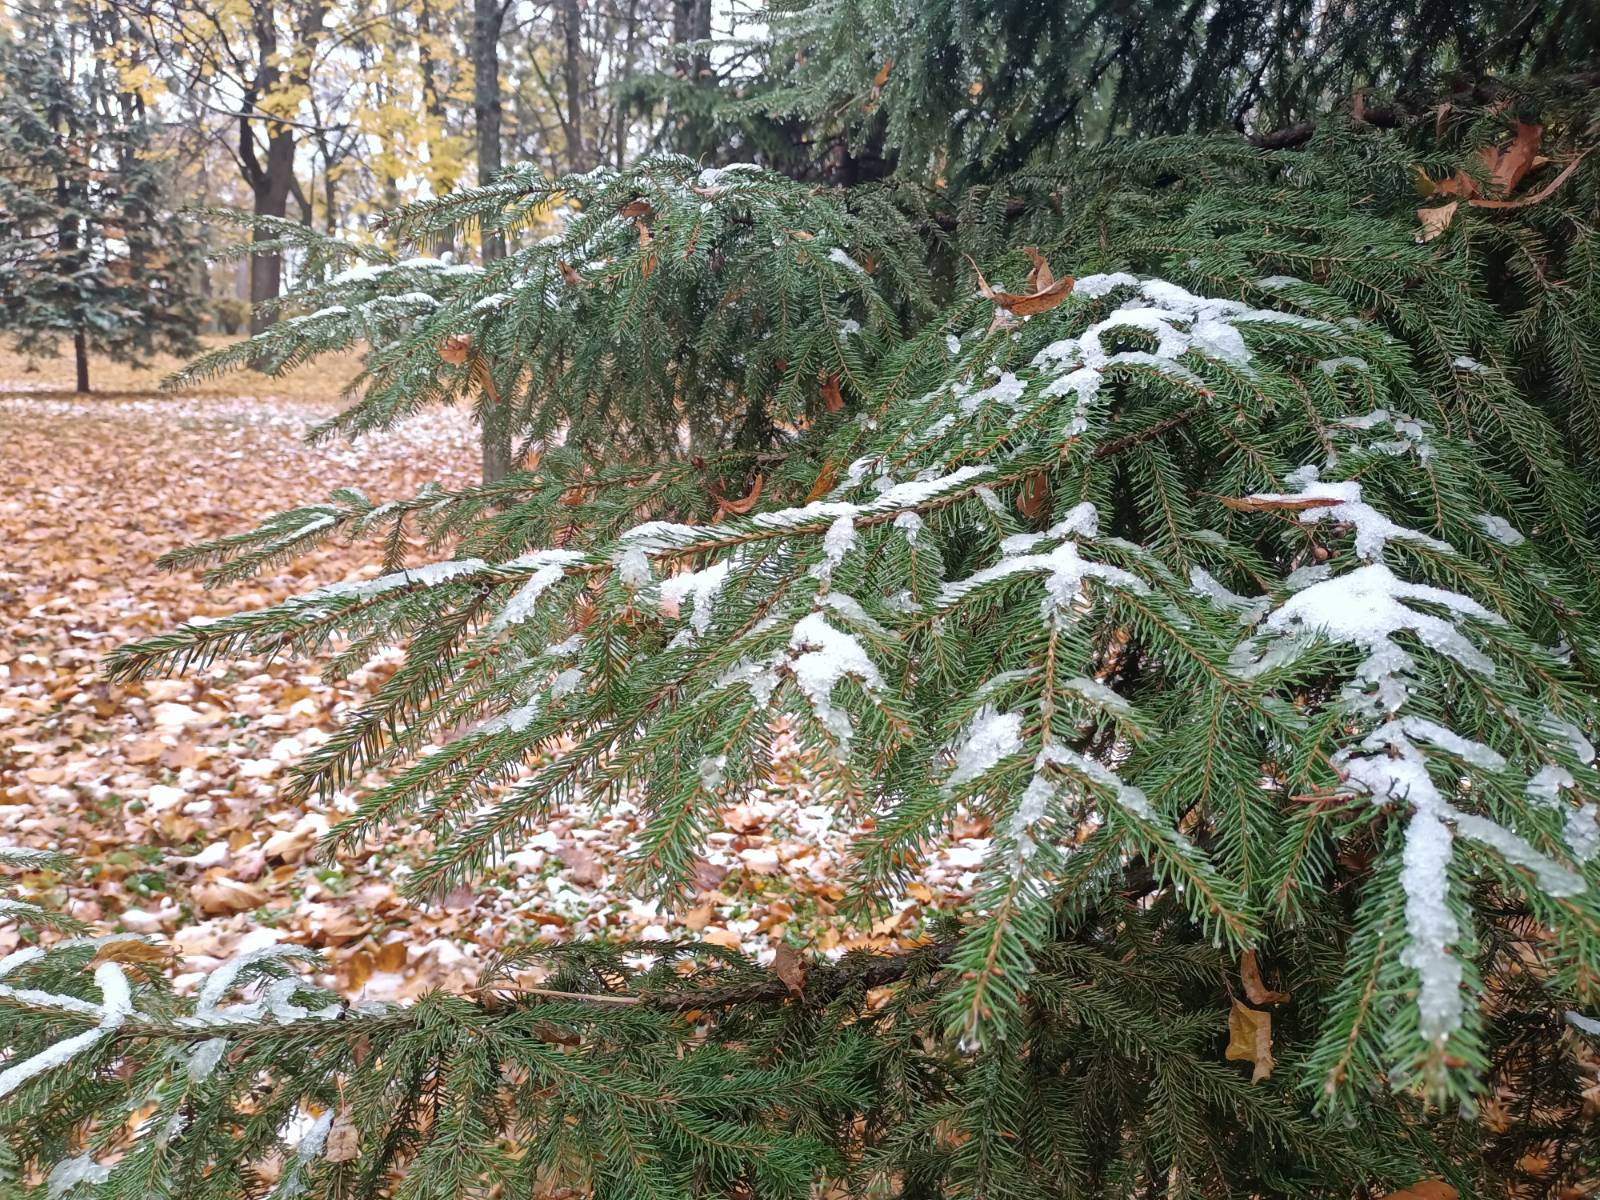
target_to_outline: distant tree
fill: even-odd
[[[114,14],[93,4],[64,3],[24,11],[14,26],[0,29],[0,326],[25,353],[55,353],[63,340],[74,345],[77,391],[90,391],[89,354],[92,349],[126,362],[158,349],[192,354],[200,302],[193,289],[198,264],[171,222],[163,164],[153,152],[150,124],[140,97],[124,89],[107,52],[117,39]]]

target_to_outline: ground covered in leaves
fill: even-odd
[[[23,892],[105,929],[165,935],[182,955],[176,969],[191,982],[227,954],[283,940],[321,949],[333,969],[327,981],[355,999],[409,998],[433,986],[469,987],[490,951],[534,940],[605,934],[649,941],[696,935],[768,958],[783,940],[830,952],[916,939],[925,911],[966,893],[988,843],[979,827],[961,828],[880,920],[855,930],[826,921],[844,894],[837,878],[850,834],[810,793],[803,762],[790,752],[768,789],[731,808],[703,850],[697,898],[676,912],[630,898],[617,877],[617,861],[638,823],[629,805],[566,811],[486,879],[423,907],[404,900],[396,887],[426,845],[426,833],[392,837],[367,852],[330,861],[319,854],[319,836],[353,804],[354,793],[325,806],[284,801],[279,786],[285,767],[318,742],[387,675],[394,657],[330,685],[308,663],[230,662],[189,678],[112,686],[100,675],[100,658],[114,646],[198,615],[215,616],[341,579],[377,573],[367,546],[328,548],[269,575],[204,593],[193,574],[166,575],[153,565],[169,549],[247,527],[266,514],[356,484],[376,498],[413,494],[423,483],[468,484],[477,470],[476,435],[466,412],[434,412],[383,438],[311,447],[303,432],[338,408],[339,374],[324,363],[283,381],[245,375],[178,396],[152,391],[166,363],[138,372],[96,363],[97,395],[73,396],[66,362],[29,365],[0,355],[0,546],[0,798],[0,841],[67,852],[75,868],[24,877]],[[0,928],[0,952],[12,948],[17,932]]]

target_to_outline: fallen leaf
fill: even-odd
[[[869,97],[863,107],[865,112],[871,112],[875,108],[883,87],[887,82],[893,66],[893,59],[889,58],[884,61],[872,80]]]
[[[691,872],[695,886],[701,891],[712,891],[721,885],[729,873],[729,869],[725,866],[714,864],[702,857],[697,857],[692,864]]]
[[[781,943],[777,946],[772,966],[772,970],[786,986],[791,996],[798,998],[802,997],[807,969],[806,960],[796,949],[787,943]]]
[[[1038,519],[1049,510],[1051,498],[1048,477],[1045,471],[1041,470],[1032,473],[1024,479],[1015,501],[1018,511],[1030,519]]]
[[[341,1109],[329,1129],[321,1157],[326,1161],[336,1163],[354,1160],[360,1156],[359,1132],[345,1111]]]
[[[1537,156],[1543,126],[1517,122],[1510,145],[1503,148],[1485,147],[1478,151],[1488,170],[1490,180],[1504,196],[1510,194],[1532,167]]]
[[[705,929],[713,916],[714,910],[713,904],[708,900],[687,911],[682,918],[682,924],[691,931],[699,932]]]
[[[728,514],[742,515],[750,512],[758,501],[764,485],[764,476],[758,472],[748,492],[742,497],[732,500],[727,499],[712,491],[718,507],[717,512],[718,517]]]
[[[175,956],[176,952],[172,946],[151,943],[140,939],[119,939],[101,944],[91,961],[91,967],[106,962],[165,965]]]
[[[1417,208],[1417,213],[1422,229],[1416,240],[1420,243],[1425,243],[1433,240],[1442,234],[1449,226],[1457,210],[1459,201],[1453,201],[1441,206]]]
[[[463,365],[471,354],[472,340],[471,334],[456,334],[445,338],[441,343],[438,351],[441,359],[452,365]]]
[[[575,842],[564,842],[558,850],[558,856],[565,867],[567,876],[572,882],[585,886],[592,886],[600,881],[601,871],[593,854],[580,844]]]
[[[379,948],[374,956],[376,969],[383,972],[396,973],[401,971],[405,968],[408,956],[408,947],[404,942],[396,941],[385,944]]]
[[[1498,209],[1510,209],[1526,207],[1542,202],[1555,192],[1572,174],[1584,158],[1586,152],[1575,159],[1545,187],[1534,193],[1512,200],[1473,199],[1469,202],[1475,207]]]
[[[1225,1051],[1225,1058],[1230,1061],[1243,1061],[1255,1064],[1250,1082],[1258,1082],[1269,1077],[1275,1064],[1271,1051],[1271,1014],[1250,1008],[1235,1000],[1232,1005],[1229,1018],[1230,1039]]]
[[[837,482],[838,470],[835,464],[830,460],[823,465],[805,499],[807,503],[817,500],[831,490]]]
[[[197,911],[206,916],[245,912],[266,905],[267,895],[257,887],[225,878],[218,878],[204,882],[193,890],[192,895]]]
[[[844,405],[839,378],[834,373],[825,373],[822,378],[820,392],[825,407],[828,412],[837,412],[843,409]]]
[[[739,935],[731,930],[720,927],[711,927],[703,930],[700,937],[704,942],[734,950],[742,950],[742,944]]]
[[[1290,1000],[1290,993],[1268,989],[1263,982],[1255,950],[1251,949],[1243,952],[1240,962],[1240,971],[1241,981],[1247,998],[1254,1004],[1258,1005],[1284,1003]]]
[[[1048,311],[1060,305],[1071,292],[1074,285],[1074,278],[1069,275],[1055,280],[1048,266],[1035,250],[1031,253],[1036,264],[1029,276],[1029,282],[1046,279],[1050,281],[1028,293],[1010,293],[997,290],[990,286],[970,255],[966,256],[977,276],[979,292],[994,303],[997,308],[1015,316],[1028,316]]]
[[[1421,1180],[1403,1190],[1390,1193],[1383,1200],[1456,1200],[1459,1194],[1454,1187],[1438,1179]]]

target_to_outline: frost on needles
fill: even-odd
[[[422,900],[486,870],[575,797],[634,797],[645,817],[631,854],[633,877],[663,897],[680,896],[718,812],[765,778],[774,721],[788,721],[808,751],[820,798],[860,829],[851,876],[856,900],[895,896],[955,818],[986,822],[991,836],[969,903],[915,962],[892,967],[899,1025],[879,1025],[846,984],[854,967],[814,966],[802,1023],[778,1026],[759,971],[652,944],[658,966],[604,977],[626,1004],[549,999],[506,1008],[432,997],[419,1010],[325,1013],[272,987],[231,1007],[174,1000],[123,1053],[146,1057],[200,1022],[228,1041],[227,1071],[275,1069],[250,1049],[290,1035],[309,1064],[321,1037],[407,1047],[435,1038],[460,1105],[434,1119],[488,1120],[487,1093],[508,1086],[537,1145],[580,1150],[628,1177],[658,1160],[605,1139],[640,1116],[629,1088],[663,1091],[602,1024],[620,1020],[644,1045],[677,1045],[679,1012],[697,1012],[703,1036],[670,1070],[807,1071],[793,1104],[848,1108],[874,1053],[915,1075],[952,1072],[948,1101],[982,1141],[980,1080],[1070,1061],[1075,1046],[1159,1047],[1225,1020],[1180,1008],[1195,979],[1216,999],[1240,952],[1310,956],[1339,978],[1298,1010],[1307,1032],[1280,1070],[1327,1109],[1372,1114],[1385,1087],[1459,1099],[1475,1094],[1485,1021],[1480,941],[1492,896],[1515,896],[1542,928],[1552,1012],[1583,1009],[1573,979],[1600,968],[1590,676],[1594,643],[1567,548],[1536,536],[1538,497],[1451,436],[1402,346],[1312,283],[1261,285],[1261,304],[1199,295],[1174,282],[1119,273],[1082,277],[1064,305],[1029,319],[998,323],[987,300],[963,296],[895,348],[851,332],[852,404],[762,453],[666,457],[641,469],[550,453],[537,469],[487,489],[433,490],[383,510],[354,493],[266,524],[262,536],[198,549],[221,568],[397,521],[455,555],[152,638],[117,654],[112,669],[126,679],[223,656],[340,647],[343,665],[397,642],[407,657],[389,683],[299,767],[293,787],[341,797],[372,768],[386,772],[331,836],[352,847],[398,823],[426,822],[437,837],[409,886]],[[744,1149],[710,1141],[705,1094],[685,1085],[665,1148],[720,1179],[754,1161],[775,1116],[735,1105]],[[820,237],[805,267],[838,305],[825,319],[883,329],[864,258]],[[1133,1025],[1093,1008],[1125,937],[1170,946],[1161,989],[1124,981],[1118,1003],[1150,1005]],[[492,281],[422,267],[461,288],[442,308],[510,321],[522,301],[478,306]],[[213,1040],[149,1072],[205,1092]],[[553,1021],[580,1041],[472,1043],[523,1022]],[[759,171],[726,175],[712,209],[766,186]],[[379,1103],[354,1112],[365,1154],[381,1154]],[[348,1063],[285,1085],[320,1097]],[[612,1118],[571,1123],[566,1105],[580,1093]],[[601,976],[576,970],[570,990],[594,991]],[[362,272],[329,288],[379,284]],[[1332,890],[1343,861],[1363,866]]]

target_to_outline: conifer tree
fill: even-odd
[[[113,50],[119,39],[117,14],[94,3],[66,3],[23,8],[0,29],[0,327],[26,355],[55,354],[64,341],[73,347],[78,392],[90,390],[89,355],[92,349],[120,361],[136,361],[153,351],[193,354],[199,306],[193,287],[200,261],[173,221],[164,175],[142,99],[119,82]]]
[[[394,214],[389,229],[412,247],[471,228],[503,231],[508,253],[485,268],[272,227],[307,263],[292,315],[248,343],[201,358],[183,379],[253,363],[285,369],[358,341],[369,347],[357,397],[324,433],[380,431],[422,406],[466,400],[510,410],[524,467],[481,487],[377,499],[351,489],[168,559],[217,581],[245,577],[335,538],[371,541],[385,573],[150,638],[113,656],[114,677],[146,678],[231,656],[333,652],[334,674],[400,644],[404,663],[291,777],[291,795],[331,794],[377,768],[387,777],[329,837],[346,848],[414,823],[434,830],[433,851],[406,883],[420,901],[475,877],[573,799],[638,805],[646,817],[627,864],[638,888],[673,902],[721,808],[766,776],[777,721],[796,731],[824,801],[861,829],[850,865],[856,917],[895,897],[954,819],[984,820],[992,835],[974,898],[907,953],[824,958],[797,946],[767,967],[698,942],[510,946],[474,995],[434,994],[409,1007],[353,1006],[309,985],[298,949],[252,952],[180,998],[150,955],[62,929],[0,961],[1,1099],[16,1178],[49,1197],[533,1195],[570,1187],[599,1196],[1355,1196],[1440,1177],[1470,1195],[1556,1195],[1592,1184],[1600,1141],[1578,1056],[1600,1033],[1600,779],[1592,743],[1600,636],[1590,462],[1591,234],[1600,179],[1570,62],[1559,73],[1379,122],[1344,105],[1306,110],[1311,133],[1283,146],[1191,132],[1030,155],[1019,169],[938,188],[908,170],[877,183],[827,189],[752,165],[708,167],[678,156],[551,181],[531,168]],[[565,200],[573,215],[557,236],[528,238],[526,214]],[[510,978],[534,962],[551,972],[537,989]],[[7,900],[21,924],[61,921]]]

